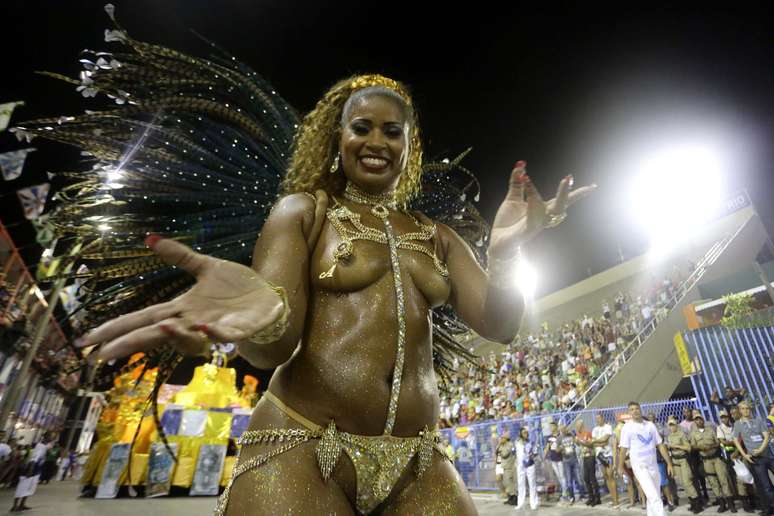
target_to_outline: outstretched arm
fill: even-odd
[[[279,340],[265,344],[256,344],[245,340],[238,344],[238,353],[254,366],[263,369],[274,368],[288,360],[296,348],[302,335],[309,293],[309,259],[312,251],[308,249],[307,238],[315,221],[315,202],[307,194],[292,194],[278,200],[263,228],[254,248],[252,267],[262,277],[274,284],[284,288],[288,296],[289,312],[288,327]]]
[[[557,196],[549,201],[544,201],[526,174],[524,162],[518,162],[511,174],[507,195],[498,210],[493,224],[488,252],[489,260],[489,271],[485,272],[477,263],[472,252],[461,238],[448,227],[439,224],[440,234],[445,248],[452,289],[449,303],[470,327],[484,338],[504,343],[510,342],[515,336],[521,324],[525,306],[524,295],[517,281],[517,272],[520,247],[554,221],[562,221],[569,205],[592,192],[596,185],[572,190],[572,176],[567,176],[560,183]]]
[[[287,360],[297,345],[302,329],[306,306],[308,266],[308,251],[304,235],[314,220],[314,201],[301,193],[281,199],[267,221],[257,244],[253,268],[198,253],[176,241],[155,236],[149,237],[146,243],[162,260],[191,274],[197,280],[192,288],[172,300],[128,314],[108,322],[90,332],[82,342],[83,347],[101,343],[99,359],[108,360],[167,345],[186,355],[207,354],[210,340],[221,342],[245,342],[258,332],[274,325],[289,308],[288,326],[280,339],[262,346],[240,344],[240,352],[256,367],[273,367]],[[277,289],[283,289],[288,297],[287,307]]]
[[[471,250],[461,237],[450,228],[442,224],[438,224],[439,234],[446,250],[446,260],[451,286],[451,292],[448,302],[459,316],[478,334],[487,339],[504,343],[510,342],[515,336],[521,324],[525,306],[524,297],[516,285],[499,285],[491,281],[489,276],[478,263]]]

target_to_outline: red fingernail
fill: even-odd
[[[527,166],[527,162],[524,160],[518,160],[515,165],[515,168],[524,168]]]
[[[199,324],[194,326],[194,329],[198,331],[202,331],[209,334],[210,328],[209,330],[209,326],[206,324]]]
[[[151,234],[146,237],[146,238],[144,242],[147,247],[152,248],[157,242],[163,238],[160,235],[156,234]]]

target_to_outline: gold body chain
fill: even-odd
[[[319,275],[320,279],[332,278],[338,263],[343,260],[347,260],[353,255],[353,240],[366,240],[389,245],[387,232],[370,227],[362,223],[359,215],[337,201],[334,196],[334,206],[327,211],[328,218],[342,241],[334,252],[334,263],[332,267]],[[448,270],[444,263],[437,257],[436,253],[418,242],[432,241],[436,234],[436,226],[423,224],[411,212],[403,212],[416,224],[419,230],[401,235],[395,239],[397,248],[407,250],[416,251],[424,254],[433,260],[434,269],[443,277],[448,277]],[[370,212],[383,221],[388,219],[389,212],[386,207],[394,209],[395,203],[389,201],[384,204],[374,204]],[[344,197],[355,202],[370,204],[375,196],[362,197],[352,194],[351,183],[344,192]],[[348,227],[343,223],[349,221],[354,229]],[[383,200],[380,195],[376,200]]]
[[[396,437],[392,435],[395,423],[404,367],[406,331],[405,298],[398,254],[398,249],[413,250],[424,254],[432,259],[436,272],[448,279],[448,270],[435,253],[418,242],[431,242],[436,233],[435,225],[423,224],[409,212],[403,212],[413,220],[419,230],[396,237],[389,216],[389,208],[396,210],[394,200],[385,196],[370,196],[349,184],[343,196],[354,202],[371,205],[371,213],[381,220],[384,226],[384,232],[362,224],[359,215],[334,199],[334,207],[327,209],[327,217],[342,241],[334,252],[334,266],[320,275],[320,279],[332,278],[339,261],[349,259],[353,253],[353,241],[366,240],[388,245],[396,299],[397,326],[396,353],[391,391],[383,434],[379,436],[364,436],[338,431],[333,420],[324,428],[310,421],[286,405],[268,390],[264,396],[281,411],[304,427],[300,429],[269,429],[244,432],[238,444],[245,446],[278,446],[273,449],[239,463],[232,471],[232,476],[216,506],[215,515],[225,515],[232,487],[236,478],[260,466],[273,458],[313,439],[319,439],[316,451],[318,466],[325,481],[330,477],[342,452],[347,454],[355,468],[357,480],[357,510],[363,514],[368,514],[387,498],[413,456],[418,456],[415,473],[419,478],[429,467],[433,450],[446,457],[440,442],[440,432],[425,428],[415,437]]]
[[[396,205],[393,197],[389,195],[373,195],[362,191],[349,182],[344,192],[344,197],[350,201],[371,206],[371,214],[382,220],[384,231],[369,227],[362,223],[359,215],[340,203],[334,197],[334,206],[327,211],[327,217],[342,241],[334,252],[334,264],[329,270],[320,274],[319,279],[332,278],[338,264],[342,260],[347,260],[353,255],[353,242],[357,240],[367,240],[388,245],[396,298],[397,332],[396,354],[392,384],[384,435],[391,435],[394,427],[400,393],[405,356],[406,321],[405,316],[405,300],[398,253],[398,249],[413,250],[424,254],[432,259],[436,271],[444,278],[448,278],[448,270],[435,253],[418,242],[431,242],[436,233],[436,226],[423,224],[411,213],[405,212],[414,222],[420,230],[396,237],[389,216],[389,208],[395,209]],[[347,220],[354,229],[344,225]]]

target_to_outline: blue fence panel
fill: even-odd
[[[544,467],[542,458],[545,441],[550,432],[549,425],[553,421],[569,426],[581,419],[589,431],[596,425],[596,415],[601,413],[606,422],[615,426],[618,415],[627,412],[627,406],[609,407],[610,408],[589,409],[571,412],[559,412],[517,419],[497,420],[450,428],[440,430],[446,442],[451,444],[454,451],[454,464],[469,489],[494,491],[499,489],[495,474],[497,444],[501,435],[508,429],[512,440],[516,439],[521,428],[525,426],[529,429],[530,440],[538,445],[538,456],[536,460],[536,482],[540,492],[557,490],[557,482],[550,467]],[[669,416],[674,416],[680,421],[685,407],[700,409],[707,418],[708,412],[706,407],[699,405],[697,399],[686,399],[641,404],[643,417],[654,413],[657,425],[664,427]]]
[[[711,396],[714,390],[722,397],[725,386],[735,388],[745,388],[753,403],[755,415],[764,418],[767,414],[767,406],[774,398],[774,327],[763,327],[735,330],[729,330],[722,327],[711,327],[683,333],[689,355],[698,365],[699,371],[691,377],[692,385],[700,404],[713,408],[710,416],[716,421],[716,411],[710,401]]]

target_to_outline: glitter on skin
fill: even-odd
[[[320,279],[320,275],[330,269],[342,237],[330,220],[326,218],[316,245],[309,255],[309,282],[302,342],[292,359],[278,368],[269,387],[270,391],[295,410],[322,427],[334,419],[338,430],[358,435],[377,436],[384,432],[396,360],[397,316],[405,316],[404,367],[394,413],[394,436],[416,437],[423,427],[433,427],[437,424],[440,400],[433,370],[431,309],[447,302],[450,294],[449,279],[442,274],[446,265],[437,260],[438,238],[434,230],[429,239],[410,242],[415,248],[397,247],[397,263],[392,263],[387,243],[364,240],[353,241],[351,256],[338,262],[330,277]],[[332,479],[325,483],[315,462],[313,440],[278,456],[236,480],[232,498],[234,506],[255,508],[275,505],[276,513],[282,513],[282,500],[302,496],[296,483],[310,475],[317,475],[307,496],[323,499],[334,498],[330,506],[335,508],[338,494],[345,493],[349,503],[355,505],[357,493],[353,467],[348,455],[343,454],[334,471]],[[449,462],[433,452],[433,463],[445,463],[447,467],[434,469],[433,482],[419,482],[408,467],[404,472],[423,493],[419,498],[436,498],[424,513],[475,514],[472,503]],[[262,491],[270,500],[254,498],[246,505],[241,494],[246,487],[246,478],[259,483],[264,478],[259,470],[278,463],[271,471],[277,481],[290,483],[273,491]],[[362,225],[384,235],[385,224],[366,206],[344,199],[337,199],[349,212],[357,214]],[[415,216],[399,211],[391,211],[388,218],[396,239],[407,239],[406,233],[417,233],[420,225]],[[266,419],[267,409],[258,404],[248,430],[298,427],[291,422]],[[395,274],[399,270],[404,304],[396,306]],[[244,459],[248,460],[255,453],[246,446]],[[295,463],[282,457],[301,457]],[[330,507],[320,512],[334,512]]]

